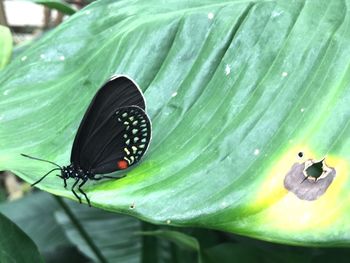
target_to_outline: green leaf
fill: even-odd
[[[11,32],[10,31],[7,27],[0,25],[0,70],[5,67],[8,63],[11,57],[13,45]]]
[[[350,31],[349,0],[339,1],[263,1],[171,0],[165,4],[156,0],[144,1],[119,1],[105,0],[95,2],[73,16],[34,44],[0,74],[0,169],[12,170],[28,182],[34,182],[52,168],[49,164],[23,158],[19,153],[26,153],[65,165],[69,164],[72,143],[82,117],[93,96],[104,81],[114,74],[125,74],[135,79],[144,92],[153,126],[153,137],[149,150],[138,166],[126,171],[127,177],[120,180],[91,182],[84,188],[93,205],[110,211],[126,213],[154,223],[181,226],[197,226],[228,231],[267,240],[293,244],[338,246],[350,244],[348,232],[343,230],[350,227],[349,204],[348,200],[350,150],[350,110],[348,106],[350,98]],[[302,200],[284,187],[285,175],[296,173],[293,165],[302,166],[309,160],[319,160],[325,157],[326,165],[335,169],[336,175],[325,193],[314,201]],[[69,189],[64,189],[62,180],[53,174],[37,186],[50,193],[76,199]],[[309,186],[309,182],[303,182],[301,189]],[[298,152],[303,152],[303,159],[298,158]]]
[[[196,262],[197,257],[197,251],[190,250],[179,242],[180,245],[177,245],[175,241],[168,238],[155,235],[153,233],[163,232],[164,231],[161,227],[144,222],[142,222],[139,230],[133,234],[138,235],[145,233],[145,235],[142,235],[142,262],[175,263],[183,263],[190,262],[188,263]]]
[[[116,215],[111,213],[104,212],[97,209],[77,205],[72,212],[77,221],[89,236],[101,255],[102,260],[96,257],[95,252],[91,250],[91,246],[88,244],[79,231],[75,223],[73,223],[67,214],[62,211],[56,212],[56,218],[70,240],[74,244],[85,254],[96,261],[113,262],[139,262],[141,257],[141,239],[133,233],[138,230],[140,226],[140,222],[137,220],[129,217]]]
[[[290,263],[296,262],[305,263],[311,263],[311,254],[303,253],[288,253],[288,247],[286,246],[279,251],[277,250],[274,251],[270,248],[261,248],[250,245],[245,244],[233,243],[223,243],[208,249],[203,253],[202,257],[203,263],[214,263],[218,262],[227,263],[231,263],[235,259],[239,259],[239,262],[246,263],[267,263],[271,262]]]
[[[29,236],[30,236],[37,245],[40,251],[44,256],[46,252],[54,251],[60,246],[68,244],[70,243],[60,226],[56,221],[54,214],[57,211],[61,208],[51,195],[44,193],[33,193],[15,201],[0,204],[0,212],[9,218],[15,223]]]
[[[193,237],[181,232],[169,230],[158,230],[154,231],[141,231],[136,233],[139,234],[147,236],[153,236],[165,239],[166,240],[173,242],[179,246],[184,248],[198,252],[200,251],[200,249],[198,241]]]
[[[45,254],[45,262],[48,263],[60,263],[64,262],[85,263],[93,263],[93,262],[78,250],[77,247],[65,246],[61,247],[58,247],[55,251],[51,251]]]
[[[0,204],[0,211],[6,215],[30,236],[37,245],[46,262],[50,263],[57,261],[57,254],[62,261],[64,256],[68,255],[72,258],[75,257],[80,258],[80,262],[90,262],[86,257],[96,260],[96,255],[79,231],[75,223],[78,223],[84,230],[99,251],[103,258],[109,262],[121,261],[136,262],[147,262],[147,256],[143,255],[143,250],[149,247],[149,240],[145,240],[135,233],[142,230],[140,227],[140,222],[131,217],[122,216],[91,208],[82,206],[74,202],[64,202],[65,209],[69,209],[76,221],[73,223],[58,203],[51,195],[42,192],[38,192],[26,196],[16,201]],[[170,242],[163,241],[152,243],[151,251],[148,249],[147,253],[158,262],[173,262],[171,263],[184,262],[185,258],[180,254],[180,250],[176,248],[172,250]],[[157,229],[157,225],[152,227]]]
[[[68,4],[63,1],[57,0],[30,0],[33,1],[35,3],[43,5],[51,9],[54,9],[64,14],[68,15],[72,15],[77,11]]]
[[[36,246],[30,238],[19,228],[12,222],[0,213],[0,262],[20,262],[22,263],[43,262],[41,257]]]

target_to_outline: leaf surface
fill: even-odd
[[[21,157],[21,152],[53,161],[68,166],[72,142],[82,117],[94,94],[106,79],[115,74],[126,74],[134,79],[144,92],[153,126],[153,138],[149,149],[138,167],[126,171],[127,177],[120,180],[90,182],[85,189],[94,206],[112,211],[126,213],[154,223],[181,226],[197,226],[217,229],[284,243],[311,245],[350,245],[349,191],[350,133],[350,87],[350,52],[349,1],[213,1],[167,1],[151,1],[99,1],[76,13],[57,28],[35,43],[0,74],[0,169],[12,170],[29,182],[34,182],[51,169],[50,165]],[[325,193],[314,201],[302,200],[284,187],[284,180],[294,164],[303,165],[309,161],[323,159],[328,166],[335,169],[336,174]],[[61,179],[53,175],[37,186],[48,192],[75,199],[69,188],[65,190]],[[311,187],[312,182],[305,182],[300,187]],[[303,152],[303,158],[298,157],[299,152]]]
[[[0,262],[21,262],[25,263],[38,262],[43,262],[43,261],[34,242],[18,227],[6,217],[0,214]]]

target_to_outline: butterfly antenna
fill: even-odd
[[[52,172],[56,170],[61,170],[61,168],[55,168],[53,169],[40,178],[39,180],[32,184],[31,185],[32,187],[39,183],[40,182],[47,176]]]
[[[51,161],[45,160],[38,158],[34,157],[24,154],[21,153],[22,156],[32,159],[45,162],[52,164],[58,167],[62,170],[62,167],[59,165]]]

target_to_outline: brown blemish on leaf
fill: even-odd
[[[135,207],[135,202],[134,202],[128,207],[131,209],[135,209],[136,205]]]
[[[308,167],[310,164],[310,160],[305,163],[295,163],[285,177],[284,182],[284,187],[291,192],[293,192],[299,199],[303,200],[312,201],[317,199],[324,194],[332,182],[335,177],[336,173],[335,169],[330,167],[326,167],[326,172],[316,182],[312,179],[308,179],[302,182],[305,178],[305,167]]]

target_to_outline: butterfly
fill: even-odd
[[[119,179],[124,177],[115,177],[104,175],[117,171],[126,169],[138,163],[147,150],[151,139],[151,123],[146,111],[146,107],[145,100],[140,90],[133,80],[126,76],[114,76],[105,83],[98,91],[92,100],[81,122],[75,137],[71,153],[70,165],[66,166],[61,166],[53,162],[23,154],[20,155],[28,158],[53,164],[58,167],[48,172],[32,185],[33,187],[40,182],[53,171],[61,171],[59,176],[64,182],[64,187],[67,188],[67,180],[72,177],[75,181],[71,188],[71,190],[81,204],[81,197],[77,194],[76,189],[84,196],[89,206],[91,206],[90,200],[82,188],[88,180],[99,180],[109,178]]]

